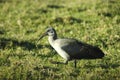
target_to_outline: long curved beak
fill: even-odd
[[[47,35],[47,32],[43,33],[37,41],[38,44],[38,41],[42,39],[43,37]]]

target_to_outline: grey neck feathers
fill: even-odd
[[[55,39],[53,40],[57,39],[57,34],[55,30],[54,33],[53,39]]]

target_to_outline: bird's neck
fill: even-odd
[[[57,38],[57,36],[50,36],[49,35],[48,40],[51,46],[55,45],[54,44],[54,42]]]

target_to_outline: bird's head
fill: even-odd
[[[57,38],[56,32],[54,28],[52,27],[50,27],[46,29],[45,33],[44,33],[40,36],[39,40],[46,36],[51,36],[55,38]]]

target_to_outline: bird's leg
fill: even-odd
[[[74,64],[75,68],[77,67],[77,62],[75,58],[74,62],[75,66]]]

